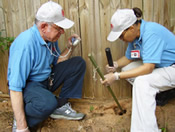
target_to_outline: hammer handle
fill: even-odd
[[[106,48],[105,50],[108,62],[109,66],[113,67],[114,65],[113,66],[113,61],[111,53],[110,48]]]

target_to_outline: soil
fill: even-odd
[[[119,100],[121,107],[126,110],[126,113],[122,115],[118,114],[120,113],[120,109],[117,107],[116,103],[112,100],[91,100],[87,99],[77,100],[71,100],[72,108],[76,110],[77,111],[82,112],[86,114],[86,116],[83,120],[79,121],[59,120],[54,120],[50,118],[40,124],[37,129],[37,132],[129,132],[130,128],[131,112],[132,103],[131,98],[127,98],[129,99],[125,99]],[[167,102],[169,103],[164,106],[157,106],[156,111],[156,112],[159,128],[162,128],[167,129],[163,132],[174,132],[175,130],[175,99],[174,99]],[[11,107],[10,99],[7,97],[0,97],[0,132],[11,132],[13,119],[13,113]]]

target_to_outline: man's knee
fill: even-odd
[[[72,64],[73,66],[71,67],[75,67],[74,70],[76,70],[78,72],[85,72],[86,67],[86,63],[84,59],[82,57],[78,56],[73,58],[72,59]]]
[[[75,59],[77,63],[78,66],[79,64],[81,68],[85,69],[86,67],[86,63],[84,59],[82,57],[78,56],[76,57],[75,58]]]
[[[57,100],[55,96],[51,96],[53,97],[40,97],[32,99],[31,102],[27,103],[25,107],[25,110],[27,115],[36,117],[41,118],[49,116],[53,111],[57,108],[58,104]]]

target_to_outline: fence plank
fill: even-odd
[[[66,31],[67,38],[66,38],[67,40],[69,36],[70,37],[71,34],[77,34],[81,37],[80,33],[80,29],[79,24],[80,26],[79,18],[78,3],[79,5],[78,0],[69,0],[69,1],[67,0],[65,4],[66,17],[73,21],[74,21],[74,25],[70,30],[69,28],[67,33]],[[81,45],[83,43],[81,43],[79,44],[78,44],[73,53],[73,56],[80,56],[82,55],[81,50]]]
[[[147,21],[153,21],[153,16],[154,18],[153,13],[153,5],[154,7],[153,3],[154,5],[153,0],[144,0],[143,5],[143,18]]]
[[[26,18],[27,20],[26,14],[25,5],[25,1],[23,0],[18,0],[18,5],[19,13],[18,12],[19,17],[18,15],[19,19],[18,22],[19,20],[19,26],[20,24],[19,29],[20,27],[20,32],[18,33],[25,31],[27,28],[27,23]],[[16,36],[15,34],[14,36]]]
[[[164,20],[163,25],[168,28],[170,28],[170,16],[169,12],[170,2],[166,0],[164,2],[164,6],[163,11],[164,9],[164,15],[163,13],[164,17]]]
[[[141,0],[132,0],[132,8],[135,7],[137,7],[141,9],[142,11],[143,5],[143,1]]]
[[[8,93],[7,80],[7,66],[8,62],[7,59],[8,55],[6,52],[5,54],[0,51],[0,57],[1,55],[0,60],[0,91],[5,92],[3,93]],[[1,0],[0,2],[0,30],[2,34],[1,34],[4,38],[6,35],[6,31],[1,31],[4,30],[6,29],[5,23],[6,25],[5,20],[5,16],[4,18],[5,12],[3,11],[5,11],[2,4],[3,4]]]
[[[1,0],[0,3],[0,21],[1,19],[0,24],[0,31],[2,36],[6,36],[6,28],[5,23],[6,25],[5,20],[5,15],[4,17],[5,13],[4,15],[5,11],[3,7],[2,2]]]
[[[26,18],[27,22],[27,28],[29,28],[33,25],[35,16],[34,15],[34,11],[33,0],[25,0],[25,4],[26,16],[27,20]],[[28,6],[29,4],[30,6]],[[31,5],[32,5],[33,6],[31,6]]]
[[[93,26],[94,28],[93,15],[93,0],[85,1],[87,0],[79,0],[79,15],[81,24],[80,25],[80,29],[82,41],[82,51],[83,51],[82,55],[85,60],[86,60],[87,64],[86,73],[84,83],[84,95],[85,99],[86,97],[90,98],[94,98],[94,85],[97,88],[95,85],[96,84],[96,80],[95,82],[92,77],[93,77],[93,65],[92,67],[91,63],[88,58],[88,53],[92,53],[94,55],[92,47],[94,43],[94,31]]]
[[[40,0],[40,5],[41,5],[49,1],[50,0]]]
[[[169,9],[170,15],[170,29],[175,35],[175,10],[174,6],[175,4],[175,0],[170,0],[170,5]]]
[[[19,13],[20,11],[18,10],[22,8],[18,7],[18,0],[14,0],[14,3],[11,2],[10,5],[11,3],[11,7],[12,21],[13,21],[12,25],[14,33],[14,36],[16,36],[21,32],[20,29],[21,26],[20,25],[21,21],[19,21]]]
[[[35,0],[33,1],[33,5],[34,11],[33,9],[34,13],[33,11],[34,14],[33,14],[35,18],[35,15],[40,6],[41,5],[40,0]]]
[[[6,24],[5,23],[6,29],[6,35],[12,37],[10,36],[14,36],[13,29],[13,25],[12,27],[13,23],[12,18],[12,14],[11,9],[12,11],[11,4],[10,5],[11,1],[9,0],[2,0],[2,4],[4,11],[5,20]]]
[[[130,0],[122,0],[121,3],[121,7],[124,8],[131,8],[132,4],[132,1]]]
[[[154,16],[153,14],[154,18],[154,22],[156,22],[163,25],[164,13],[164,9],[163,11],[164,7],[164,0],[154,0],[154,12],[153,10]]]
[[[59,41],[59,47],[61,51],[67,46],[68,37],[70,36],[70,32],[69,34],[70,30],[70,29],[66,30],[65,29],[65,34],[60,37],[58,41]],[[66,8],[66,4],[65,6],[66,3],[64,3],[68,0],[56,0],[54,1],[61,5],[64,11],[65,17],[69,18],[68,14],[69,16],[69,10],[64,9]]]
[[[8,58],[7,60],[8,56],[8,54],[6,51],[5,54],[0,51],[0,57],[1,55],[0,60],[0,91],[2,91],[4,93],[8,93],[7,80],[7,72]]]
[[[109,47],[111,49],[111,53],[113,57],[113,60],[115,60],[119,58],[118,56],[115,56],[118,51],[119,51],[118,44],[119,43],[112,43],[108,41],[107,40],[107,36],[109,35],[110,31],[110,21],[113,14],[117,9],[118,8],[120,8],[120,1],[108,1],[108,4],[107,4],[104,2],[102,3],[101,1],[100,10],[100,16],[101,26],[100,28],[101,32],[100,36],[104,36],[105,37],[101,37],[102,43],[103,41],[101,48],[101,52],[102,56],[100,57],[102,62],[104,62],[101,65],[103,73],[106,73],[105,67],[107,64],[107,60],[105,50],[105,48]],[[119,88],[120,86],[118,82],[111,85],[111,88],[117,97],[120,95],[120,91]],[[103,94],[104,98],[112,98],[112,97],[105,87],[103,85]],[[104,5],[106,4],[106,8]]]

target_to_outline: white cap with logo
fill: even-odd
[[[137,18],[132,9],[118,9],[114,14],[111,19],[111,31],[108,36],[107,39],[108,40],[112,42],[118,39],[124,30],[128,28],[134,24],[137,20]]]
[[[45,22],[52,22],[58,26],[64,29],[66,29],[71,28],[74,24],[74,22],[64,17],[64,12],[61,6],[57,3],[50,1],[48,2],[43,4],[38,10],[35,17],[36,17],[37,20]]]

